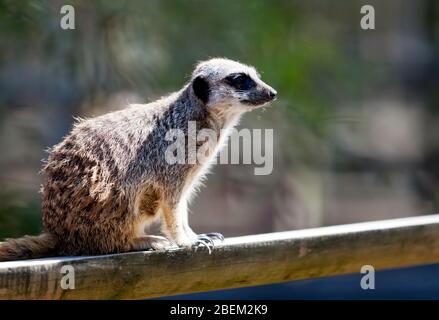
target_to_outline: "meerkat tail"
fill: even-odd
[[[56,248],[58,240],[54,235],[48,233],[44,233],[37,236],[25,236],[21,238],[15,239],[7,239],[4,242],[0,242],[0,261],[10,261],[28,259],[44,257],[48,257],[51,255],[56,255]]]

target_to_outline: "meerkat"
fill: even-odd
[[[221,234],[215,233],[197,235],[190,227],[188,221],[188,201],[210,165],[211,161],[227,137],[227,129],[233,127],[244,113],[265,105],[276,98],[277,92],[263,81],[255,68],[228,59],[214,58],[198,64],[192,74],[190,81],[179,91],[151,103],[131,105],[124,109],[77,122],[69,134],[58,144],[51,149],[43,170],[45,179],[41,188],[42,198],[42,217],[44,232],[38,236],[27,236],[17,239],[8,239],[0,244],[0,261],[14,260],[59,255],[93,255],[153,249],[158,250],[165,249],[172,245],[184,247],[212,244],[215,238],[223,239]],[[171,142],[164,138],[170,129],[180,129],[186,133],[186,140],[192,139],[187,133],[188,121],[195,121],[197,130],[208,128],[217,134],[217,145],[211,146],[208,158],[201,163],[169,164],[166,160],[165,153]],[[156,220],[160,220],[163,236],[147,235],[144,230]]]

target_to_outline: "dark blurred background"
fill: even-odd
[[[397,299],[408,300],[439,300],[439,264],[412,267],[389,270],[376,271],[375,278],[376,285],[374,290],[363,290],[360,286],[360,282],[363,275],[359,273],[330,277],[316,278],[285,283],[250,287],[245,288],[197,293],[160,298],[158,299],[193,299],[212,300],[216,299],[259,300],[284,300],[288,299],[301,300],[347,300],[355,300],[359,299],[364,300],[372,299],[387,300]]]
[[[38,191],[42,178],[39,173],[46,149],[59,141],[70,130],[74,116],[89,117],[125,107],[128,103],[150,101],[180,88],[187,80],[196,61],[222,55],[253,65],[261,72],[264,80],[279,91],[279,99],[272,107],[246,115],[239,128],[274,128],[274,169],[270,176],[254,176],[252,165],[220,165],[215,168],[191,207],[191,223],[196,231],[219,231],[227,236],[249,234],[426,214],[439,211],[439,55],[439,2],[434,0],[412,1],[270,1],[266,0],[214,1],[189,0],[145,1],[88,1],[0,0],[0,238],[39,233],[40,229],[40,197]],[[363,4],[373,4],[376,14],[376,30],[360,29],[360,9]],[[76,30],[60,29],[60,7],[69,3],[75,7]]]

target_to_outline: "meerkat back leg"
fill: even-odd
[[[162,250],[173,245],[167,238],[161,236],[149,235],[145,234],[146,227],[153,223],[159,216],[161,212],[156,212],[156,216],[152,217],[143,213],[134,227],[135,233],[134,237],[131,241],[130,246],[131,251],[146,250],[150,249],[157,250]]]
[[[158,196],[154,189],[150,188],[144,188],[139,194],[136,203],[136,209],[137,217],[134,223],[134,236],[130,243],[132,251],[145,250],[151,249],[156,250],[162,250],[173,245],[170,241],[164,237],[160,236],[150,235],[145,234],[145,229],[150,225],[160,218],[162,211],[159,206]]]
[[[148,235],[138,237],[134,238],[131,242],[131,250],[134,251],[153,249],[154,250],[163,250],[171,246],[172,245],[170,241],[164,237],[160,236]]]

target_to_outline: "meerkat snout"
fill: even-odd
[[[236,90],[237,94],[241,103],[245,105],[256,106],[263,105],[275,99],[277,92],[271,87],[262,81],[259,76],[255,77],[252,73],[235,73],[226,77],[226,84],[230,86],[232,90]]]
[[[276,100],[277,98],[277,91],[273,89],[270,91],[269,90],[269,95],[271,99],[272,100]]]

